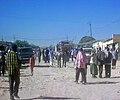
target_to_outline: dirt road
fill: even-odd
[[[29,68],[27,68],[23,67],[21,70],[21,80],[19,92],[20,99],[18,100],[70,100],[68,99],[73,100],[120,100],[120,66],[117,67],[117,69],[112,70],[112,74],[111,78],[101,78],[103,79],[97,78],[91,78],[91,76],[89,72],[89,65],[87,71],[88,71],[87,76],[87,83],[86,85],[80,84],[82,83],[77,84],[74,82],[75,76],[75,71],[72,63],[67,63],[67,68],[55,68],[56,64],[55,63],[54,67],[48,67],[49,64],[44,64],[43,62],[39,65],[41,66],[36,66],[34,69],[34,75],[32,76],[31,77]],[[0,76],[0,100],[9,100],[9,87],[7,73],[5,77]]]

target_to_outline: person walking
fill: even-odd
[[[19,98],[18,94],[20,81],[20,68],[21,64],[17,54],[16,51],[17,53],[17,45],[16,44],[12,44],[12,50],[11,51],[7,53],[6,58],[6,64],[8,72],[9,81],[10,91],[10,99],[13,100],[14,100],[14,96],[16,98]]]
[[[76,58],[78,51],[78,49],[76,47],[73,52],[73,63],[75,67],[76,63],[75,65],[76,62]]]
[[[41,60],[41,50],[42,49],[38,48],[38,64],[40,64]]]
[[[60,69],[61,67],[61,52],[59,47],[57,54],[57,65]]]
[[[29,61],[29,65],[31,72],[32,77],[33,75],[33,69],[35,65],[35,60],[33,55],[31,55]]]
[[[62,67],[66,67],[67,58],[68,58],[67,54],[67,50],[63,50],[62,57]]]
[[[103,68],[103,66],[105,58],[105,54],[101,49],[101,47],[99,47],[97,54],[97,63],[99,67],[99,78],[102,78]]]
[[[111,74],[111,64],[112,58],[112,54],[109,49],[108,47],[107,50],[105,58],[105,78],[110,78]]]
[[[46,62],[49,63],[49,50],[50,49],[46,48],[46,53],[45,51],[46,55]]]
[[[46,64],[46,51],[45,47],[42,51],[43,59],[43,60]]]
[[[71,57],[73,63],[73,58],[74,50],[72,47],[71,52]]]
[[[5,57],[4,53],[5,55],[5,50],[3,45],[0,45],[0,77],[1,75],[1,70],[2,72],[3,77],[5,73]]]
[[[75,80],[76,78],[75,82],[78,83],[79,77],[80,72],[81,74],[81,82],[84,84],[86,84],[86,57],[85,53],[84,53],[82,48],[80,48],[80,50],[78,52],[76,59],[76,68],[75,66],[76,71],[76,75],[75,78],[76,76]]]
[[[53,58],[54,56],[53,51],[54,50],[50,49],[49,54],[50,66],[51,68],[53,65]]]
[[[113,47],[111,52],[113,57],[112,60],[112,69],[116,69],[116,62],[118,58],[118,53],[116,49],[115,51],[115,47],[114,49]]]
[[[97,78],[96,75],[98,74],[97,63],[97,55],[95,50],[93,50],[91,55],[90,64],[90,73],[92,74],[92,78]]]

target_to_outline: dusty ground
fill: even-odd
[[[54,63],[54,67],[48,67],[49,64],[44,64],[43,61],[40,65],[40,66],[36,66],[34,69],[34,75],[32,76],[31,77],[29,68],[22,67],[24,68],[22,69],[21,70],[21,80],[19,92],[20,99],[18,100],[70,100],[68,99],[73,100],[120,100],[120,68],[119,64],[120,64],[118,61],[117,68],[117,69],[112,70],[112,74],[111,78],[101,78],[103,79],[97,78],[95,79],[91,78],[91,76],[89,72],[89,65],[88,67],[87,82],[89,82],[85,85],[81,84],[82,83],[77,84],[74,82],[75,76],[75,71],[72,63],[67,63],[67,68],[56,68],[56,63]],[[7,73],[5,77],[0,76],[0,100],[9,100],[9,87]],[[104,77],[104,72],[103,75]],[[36,64],[37,65],[37,61]]]

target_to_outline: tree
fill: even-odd
[[[18,47],[29,47],[31,45],[26,41],[16,40],[15,43]]]
[[[84,36],[84,38],[83,36],[79,42],[80,43],[84,43],[96,40],[92,37],[88,36]]]
[[[30,44],[32,48],[38,48],[40,47],[33,44]]]
[[[26,41],[16,40],[15,43],[18,47],[30,47],[34,48],[38,48],[40,47],[33,44],[30,44]]]

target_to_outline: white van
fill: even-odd
[[[92,48],[90,48],[84,47],[83,49],[87,57],[87,64],[90,64],[90,61]]]

